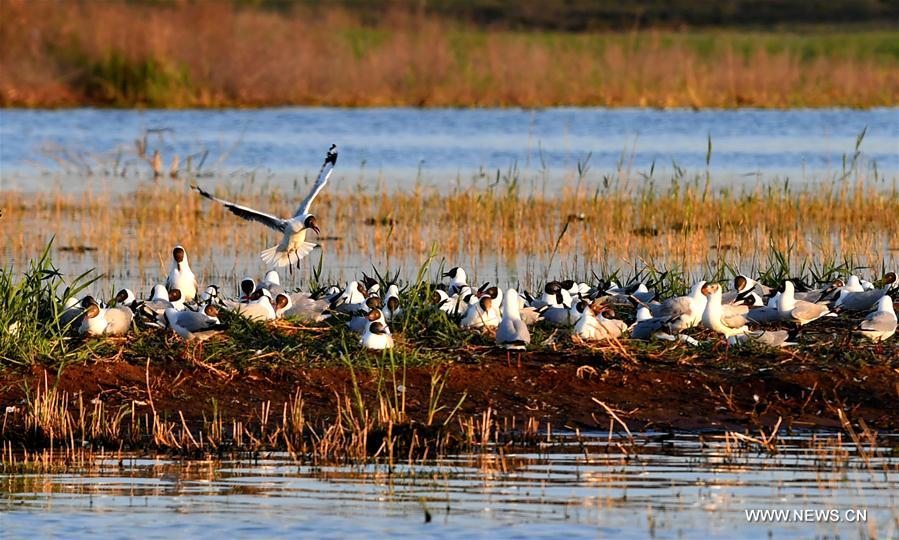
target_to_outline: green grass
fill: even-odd
[[[251,368],[267,369],[342,366],[382,370],[386,359],[403,366],[437,366],[460,361],[471,362],[495,354],[492,336],[460,330],[457,321],[430,306],[429,298],[437,285],[426,280],[433,256],[423,264],[417,276],[401,289],[403,315],[390,324],[397,341],[397,349],[388,353],[362,351],[358,336],[346,329],[347,315],[337,314],[315,328],[293,320],[275,324],[250,321],[224,310],[220,319],[228,326],[223,338],[215,338],[198,347],[195,343],[185,343],[167,331],[135,326],[129,339],[82,339],[74,328],[62,328],[59,320],[65,298],[77,296],[94,281],[86,274],[67,280],[52,264],[49,244],[39,259],[18,279],[12,269],[0,269],[0,359],[6,368],[20,369],[38,365],[61,370],[68,363],[115,357],[138,362],[148,358],[154,363],[167,364],[193,358],[222,371],[241,371]],[[789,252],[782,253],[772,249],[767,257],[767,266],[759,271],[761,283],[777,287],[786,277],[812,285],[830,282],[834,278],[858,269],[850,260],[791,262]],[[614,280],[623,284],[639,279],[652,284],[664,297],[684,293],[691,285],[688,275],[676,266],[664,268],[649,264],[611,275],[593,276],[587,281]],[[540,324],[533,328],[531,351],[538,353],[586,356],[597,354],[611,361],[624,361],[626,356],[607,348],[599,351],[572,344],[566,332]],[[815,336],[798,349],[803,355],[848,355],[860,358],[877,358],[870,345],[856,339],[856,348],[822,353],[821,347],[849,334],[853,321],[842,318],[828,322],[819,334],[812,326],[808,332]],[[714,362],[717,339],[704,330],[694,329],[689,332],[708,342],[693,352],[667,343],[625,342],[629,355],[686,354],[697,352]],[[725,265],[707,269],[706,280],[729,283],[738,271]],[[619,318],[632,319],[633,310],[626,306],[616,308]],[[377,273],[385,292],[389,273]],[[750,356],[757,346],[747,345]],[[531,284],[536,291],[540,284]]]

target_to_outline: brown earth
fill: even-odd
[[[862,422],[879,431],[899,432],[899,371],[895,357],[877,365],[850,367],[812,364],[788,355],[771,359],[763,367],[729,362],[712,364],[678,360],[641,360],[610,364],[600,356],[571,358],[536,353],[527,355],[521,368],[507,367],[504,356],[488,356],[479,362],[452,364],[440,404],[452,409],[464,393],[468,393],[458,414],[475,415],[492,408],[496,417],[520,422],[532,417],[555,431],[561,428],[608,429],[610,417],[595,400],[602,401],[617,413],[631,430],[750,431],[773,426],[781,416],[786,429],[840,429],[837,407],[841,407],[852,422]],[[85,403],[99,397],[109,410],[138,401],[148,414],[152,405],[158,413],[183,413],[190,427],[199,427],[212,413],[214,400],[222,418],[252,420],[268,400],[277,416],[296,391],[301,391],[310,425],[326,425],[334,420],[336,395],[353,395],[351,372],[345,367],[256,370],[220,374],[185,360],[175,365],[138,364],[110,360],[67,366],[60,375],[37,367],[28,372],[0,371],[0,406],[22,405],[26,386],[32,390],[47,381],[74,399],[80,392]],[[427,414],[433,367],[413,367],[405,371],[406,406],[409,417],[421,421]],[[376,403],[378,373],[356,367],[355,374],[366,402]]]

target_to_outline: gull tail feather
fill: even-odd
[[[287,251],[280,251],[278,245],[272,247],[261,252],[260,257],[267,265],[273,268],[285,267],[296,264],[313,250],[316,244],[311,242],[303,242],[298,249]]]

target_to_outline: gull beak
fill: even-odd
[[[310,228],[318,235],[320,235],[320,229],[317,227],[318,226],[313,224]]]

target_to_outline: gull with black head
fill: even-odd
[[[228,210],[240,218],[250,221],[255,221],[283,234],[282,240],[279,244],[261,252],[260,257],[271,267],[299,266],[299,261],[309,254],[316,244],[306,241],[306,233],[310,230],[320,234],[315,215],[310,212],[311,204],[326,184],[333,171],[337,158],[336,145],[332,144],[327,154],[317,179],[311,191],[291,218],[284,219],[218,198],[197,186],[193,186],[203,196],[221,204]]]

